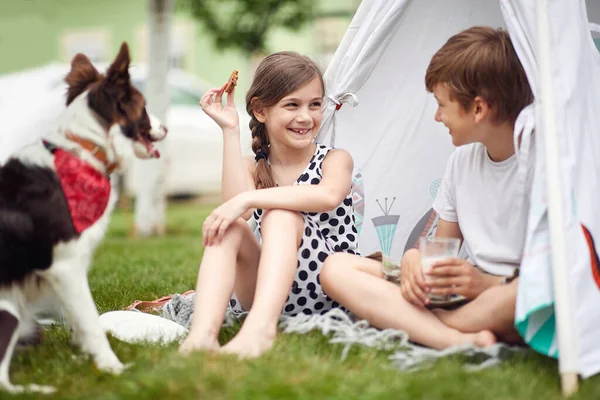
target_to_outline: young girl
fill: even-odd
[[[210,90],[201,100],[202,109],[221,126],[224,137],[224,149],[222,191],[225,202],[208,216],[203,225],[203,242],[206,247],[199,271],[193,320],[190,333],[179,349],[184,353],[196,350],[214,350],[220,348],[217,338],[228,304],[238,311],[250,311],[239,333],[220,350],[247,357],[256,357],[272,346],[281,312],[288,315],[322,313],[338,305],[322,292],[319,276],[322,264],[329,255],[335,252],[358,253],[350,192],[353,161],[348,152],[313,143],[321,123],[324,83],[318,67],[308,58],[292,52],[280,52],[266,57],[259,66],[246,98],[246,108],[251,117],[252,145],[255,157],[244,159],[241,154],[238,115],[234,105],[234,92],[228,94],[225,108],[221,103],[225,87]],[[256,238],[246,222],[251,217],[258,225],[260,240]]]

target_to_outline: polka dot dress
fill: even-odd
[[[342,203],[332,211],[319,213],[301,213],[304,219],[304,232],[297,255],[298,257],[297,272],[289,295],[284,305],[282,313],[291,316],[301,313],[307,314],[322,313],[340,306],[323,292],[320,282],[320,273],[323,263],[328,256],[335,252],[346,252],[352,254],[360,254],[358,250],[358,234],[355,225],[351,192]],[[331,148],[317,143],[315,153],[304,171],[296,181],[295,185],[312,184],[319,184],[322,178],[322,163]],[[244,311],[234,293],[229,303],[234,312]],[[263,210],[258,209],[253,212],[253,218],[260,228]]]

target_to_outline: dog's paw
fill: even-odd
[[[56,388],[51,386],[32,384],[25,386],[25,391],[28,392],[33,392],[45,394],[50,394],[56,392]]]
[[[115,355],[111,355],[113,356],[100,359],[96,359],[95,364],[98,370],[115,375],[121,374],[127,367],[121,363]]]
[[[13,394],[29,393],[33,393],[50,394],[56,392],[56,388],[50,386],[46,386],[34,384],[30,384],[25,386],[21,385],[14,385],[9,382],[0,383],[0,389]]]

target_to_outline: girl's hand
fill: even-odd
[[[200,103],[202,110],[214,120],[223,130],[234,129],[239,127],[239,117],[235,107],[234,98],[235,88],[231,93],[227,94],[227,99],[225,107],[222,103],[222,99],[226,85],[225,83],[222,87],[210,89],[201,99]]]
[[[205,220],[203,226],[203,246],[209,246],[220,243],[224,236],[228,227],[245,213],[249,208],[242,195],[237,195],[226,202],[214,210]]]
[[[461,295],[468,299],[474,299],[487,289],[498,284],[500,278],[484,273],[465,260],[454,258],[437,261],[432,266],[432,270],[427,275],[431,279],[426,283],[431,289],[431,293],[437,295],[450,295],[454,294]]]

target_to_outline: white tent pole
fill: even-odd
[[[567,263],[566,244],[564,230],[564,215],[562,182],[554,101],[551,53],[551,35],[548,12],[548,0],[537,0],[537,7],[536,11],[539,60],[541,107],[545,147],[548,208],[555,304],[556,324],[559,354],[559,369],[561,376],[561,384],[563,395],[568,396],[578,391],[578,367],[576,333],[573,315],[571,297],[571,289]]]
[[[342,59],[346,53],[357,32],[369,11],[374,0],[362,0],[351,22],[335,52],[334,56],[330,62],[324,75],[324,79],[326,83],[330,82],[336,74]]]

